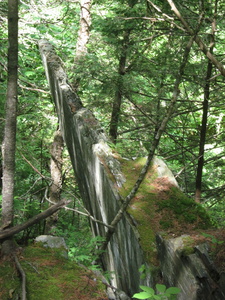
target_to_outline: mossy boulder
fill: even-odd
[[[156,234],[163,231],[172,236],[178,236],[193,230],[206,229],[212,226],[211,220],[206,211],[201,205],[196,203],[193,199],[184,194],[179,188],[177,183],[172,173],[161,159],[155,157],[149,169],[149,170],[136,195],[129,205],[128,212],[132,217],[140,235],[140,242],[149,263],[154,265],[158,265],[155,238]],[[146,161],[146,158],[138,158],[133,161],[131,160],[121,160],[122,171],[124,172],[126,178],[126,182],[120,190],[121,195],[124,197],[129,193],[137,179]]]

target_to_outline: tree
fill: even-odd
[[[117,90],[116,88],[113,104],[111,118],[110,123],[109,134],[112,139],[113,142],[116,143],[118,131],[118,125],[121,107],[123,95],[124,95],[123,76],[125,75],[126,71],[126,67],[127,53],[129,45],[129,39],[130,31],[132,30],[128,29],[130,30],[125,31],[122,44],[121,55],[119,59],[118,73],[118,77]]]
[[[64,144],[62,135],[60,130],[57,130],[55,133],[53,142],[51,146],[50,153],[51,151],[50,169],[51,177],[52,181],[50,186],[49,201],[51,204],[55,204],[59,202],[60,201],[62,186],[62,165],[63,157],[62,159],[63,148]],[[56,213],[50,216],[46,221],[45,231],[46,233],[50,233],[54,228],[57,224],[58,218],[58,214]]]
[[[7,228],[13,225],[13,211],[14,189],[15,160],[16,138],[16,131],[17,109],[17,91],[18,69],[18,0],[8,0],[8,41],[9,45],[8,50],[8,75],[7,92],[6,107],[5,128],[4,132],[3,153],[3,180],[2,203],[2,228]]]
[[[212,61],[208,60],[206,75],[205,82],[204,90],[203,111],[202,118],[200,135],[199,150],[198,162],[197,167],[196,182],[195,201],[197,202],[201,202],[201,197],[202,179],[202,175],[204,163],[204,152],[206,137],[207,126],[208,116],[209,101],[210,95],[210,80],[212,76],[213,66]],[[213,53],[213,49],[215,45],[216,19],[215,18],[217,14],[217,2],[216,0],[215,6],[214,17],[212,23],[212,31],[209,35],[209,50],[212,54]]]
[[[169,106],[173,91],[174,79],[181,62],[188,36],[195,38],[179,89],[179,95],[155,153],[163,157],[175,173],[180,184],[188,194],[194,197],[196,190],[196,177],[201,180],[201,200],[213,200],[223,199],[224,161],[222,154],[224,146],[224,85],[220,75],[223,70],[220,61],[224,52],[223,37],[224,32],[223,19],[224,4],[215,0],[210,2],[196,1],[183,2],[175,1],[121,1],[94,1],[91,8],[92,16],[92,25],[85,19],[84,12],[90,12],[90,6],[85,10],[88,1],[81,1],[81,10],[77,2],[71,1],[61,2],[57,0],[44,4],[36,0],[31,2],[26,0],[20,3],[21,39],[19,60],[20,70],[18,85],[19,89],[19,99],[17,123],[17,172],[15,176],[15,223],[19,223],[33,216],[48,205],[44,199],[44,193],[50,181],[49,154],[48,147],[57,123],[53,116],[53,109],[42,73],[39,56],[35,44],[38,39],[46,34],[61,52],[71,77],[76,76],[79,80],[79,93],[84,103],[94,111],[97,117],[116,142],[116,149],[128,158],[147,155]],[[0,90],[4,92],[4,84],[6,68],[5,55],[6,48],[3,42],[0,52]],[[214,51],[210,50],[210,39],[214,8],[217,3],[217,17],[216,45]],[[84,55],[74,67],[74,58],[78,50],[79,40],[85,37]],[[203,97],[207,98],[207,82],[210,83],[210,98],[204,107],[204,115],[207,110],[207,131],[203,131],[206,118],[203,120]],[[43,232],[43,225],[28,230],[27,239]],[[204,166],[201,176],[197,164],[203,157],[199,147],[200,141],[204,148]],[[0,32],[4,34],[4,17],[5,9],[2,2],[0,6],[1,18]],[[207,65],[212,62],[212,71],[210,80],[206,81]],[[77,35],[82,27],[85,34]],[[205,142],[201,130],[205,135]],[[34,167],[32,169],[27,161]]]
[[[75,61],[81,57],[87,54],[87,46],[89,39],[90,35],[91,17],[90,8],[91,10],[91,0],[80,0],[80,26],[78,32],[78,37],[76,45],[76,48]]]

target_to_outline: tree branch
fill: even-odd
[[[171,7],[171,8],[175,15],[176,15],[183,25],[188,33],[192,36],[193,36],[195,41],[199,47],[202,52],[203,52],[216,68],[220,71],[221,75],[223,75],[225,78],[225,70],[223,66],[208,49],[208,48],[202,40],[194,31],[185,20],[182,16],[172,0],[167,0],[167,1]]]
[[[25,300],[27,299],[26,296],[26,275],[18,259],[16,254],[14,254],[13,257],[17,268],[21,276],[22,280],[22,285],[21,300]]]
[[[62,200],[61,201],[54,205],[49,208],[43,212],[33,217],[24,223],[22,224],[17,225],[11,228],[3,230],[0,230],[0,240],[3,240],[8,238],[18,233],[35,224],[45,219],[69,203],[70,203],[70,201]]]

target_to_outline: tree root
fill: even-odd
[[[25,300],[27,299],[26,296],[26,275],[20,263],[16,254],[13,254],[13,258],[15,262],[16,266],[16,267],[18,270],[22,280],[22,287],[21,296],[21,300]]]

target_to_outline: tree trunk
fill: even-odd
[[[8,44],[9,42],[8,51],[8,79],[7,88],[6,111],[4,136],[3,149],[3,179],[2,202],[2,227],[5,228],[12,226],[13,220],[13,208],[14,186],[15,160],[16,134],[17,105],[17,90],[18,68],[18,0],[8,0]]]
[[[202,177],[203,168],[204,164],[204,152],[205,142],[207,130],[208,109],[208,104],[210,92],[210,85],[209,80],[211,76],[212,72],[212,64],[209,60],[207,70],[206,83],[204,89],[203,113],[202,118],[201,129],[200,136],[199,151],[198,162],[196,178],[196,182],[195,201],[200,203],[201,199]]]
[[[80,21],[77,40],[76,47],[75,59],[74,60],[75,64],[79,64],[79,61],[87,54],[88,50],[87,51],[87,46],[90,36],[91,16],[90,10],[91,8],[91,0],[80,0]],[[81,78],[78,76],[75,77],[72,82],[72,86],[74,90],[78,90],[80,83]]]
[[[127,55],[127,51],[129,43],[129,39],[130,31],[126,31],[124,35],[122,51],[121,56],[119,62],[118,74],[117,91],[115,92],[115,96],[114,98],[112,112],[111,116],[109,134],[114,144],[115,143],[116,143],[117,138],[118,130],[119,117],[121,108],[123,93],[123,77],[125,74],[125,70]]]
[[[50,168],[52,183],[50,187],[50,190],[49,199],[52,204],[54,204],[60,201],[61,192],[62,186],[62,162],[63,144],[63,139],[60,129],[55,132],[53,143],[52,143],[50,152],[51,154]],[[54,213],[53,215],[46,220],[45,233],[47,234],[51,232],[56,224],[58,219],[58,213]]]
[[[208,59],[207,72],[205,80],[204,92],[203,111],[200,136],[199,151],[198,162],[196,178],[196,182],[195,201],[197,202],[201,202],[202,179],[202,178],[204,162],[204,152],[206,136],[207,131],[208,109],[208,103],[210,95],[210,79],[212,75],[213,63],[209,60]],[[215,29],[215,19],[212,24],[212,34],[210,34],[210,52],[213,53]]]
[[[80,25],[78,33],[78,38],[76,46],[76,55],[75,60],[79,59],[81,57],[86,55],[87,53],[87,44],[89,40],[90,34],[91,16],[90,12],[91,4],[91,0],[80,0],[81,11],[80,12]]]
[[[16,134],[17,106],[17,91],[18,69],[18,0],[8,0],[8,70],[7,94],[6,105],[6,110],[5,123],[4,138],[2,150],[3,154],[3,179],[2,183],[3,187],[2,192],[2,217],[1,224],[3,228],[11,227],[13,223],[14,207],[14,184],[15,162]],[[1,253],[4,254],[10,255],[13,250],[14,246],[13,240],[9,239],[2,244]]]

